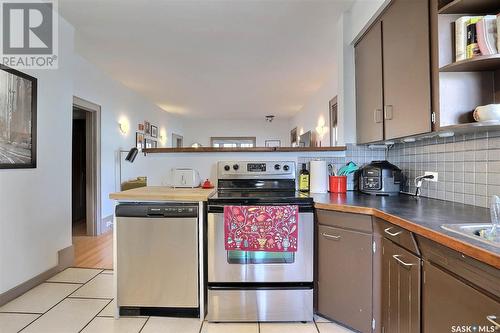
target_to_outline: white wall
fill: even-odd
[[[57,265],[57,251],[72,245],[71,234],[71,148],[72,114],[71,110],[72,98],[72,60],[74,45],[74,30],[65,20],[59,19],[59,70],[38,70],[22,71],[38,79],[37,127],[37,168],[20,170],[0,170],[0,294]]]
[[[117,154],[119,150],[128,150],[135,145],[137,125],[147,120],[159,128],[159,133],[167,138],[164,142],[159,142],[159,147],[171,146],[171,133],[183,134],[182,122],[178,117],[168,113],[112,79],[100,70],[80,56],[75,54],[73,63],[74,89],[74,95],[101,106],[101,182],[102,218],[112,215],[114,206],[113,201],[108,198],[110,193],[119,190],[119,170]],[[123,121],[129,123],[129,130],[127,134],[121,134],[118,123]]]
[[[335,71],[332,71],[330,77],[320,88],[307,102],[296,115],[293,116],[290,121],[290,128],[297,127],[299,135],[311,130],[315,133],[318,126],[325,126],[326,132],[320,141],[321,141],[322,146],[329,146],[330,142],[329,136],[330,136],[328,129],[329,123],[329,102],[337,93],[337,81],[338,79]]]
[[[256,137],[257,146],[261,147],[265,147],[265,140],[281,140],[281,147],[290,146],[289,134],[291,130],[288,119],[277,118],[271,123],[265,121],[264,117],[257,119],[220,119],[216,118],[212,119],[184,119],[184,146],[190,146],[197,141],[204,146],[210,146],[210,137],[225,136],[249,136]]]
[[[391,0],[356,0],[352,6],[350,10],[350,19],[344,22],[347,24],[346,38],[348,43],[351,44],[355,42],[367,29],[374,21],[377,17],[385,8],[389,4]]]

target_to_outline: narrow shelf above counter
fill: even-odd
[[[269,152],[317,152],[340,151],[345,151],[347,146],[335,146],[333,147],[261,147],[239,148],[232,148],[210,147],[200,147],[196,148],[192,147],[176,148],[156,148],[144,149],[142,153],[146,154],[169,153],[203,153],[226,152],[258,152],[262,153]]]

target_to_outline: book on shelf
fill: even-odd
[[[471,17],[467,22],[466,28],[467,34],[466,59],[469,59],[481,55],[481,52],[479,48],[477,36],[477,22],[483,18],[481,15],[476,17]]]
[[[471,16],[462,16],[455,21],[455,61],[459,61],[467,59],[466,58],[467,34],[467,23]]]
[[[497,44],[497,16],[493,15],[486,15],[480,20],[476,23],[477,41],[481,55],[492,55],[498,53]]]
[[[497,13],[497,50],[499,50],[500,52],[500,34],[498,34],[499,31],[500,33],[500,12],[498,15]]]

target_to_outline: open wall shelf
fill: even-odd
[[[194,147],[174,148],[157,148],[145,149],[142,151],[146,154],[165,153],[211,153],[222,152],[226,153],[231,152],[254,152],[263,153],[270,152],[268,153],[277,152],[324,152],[345,151],[347,146],[335,146],[333,147],[263,147],[241,148],[226,148],[206,147],[192,148]]]
[[[456,62],[455,47],[455,21],[462,16],[471,15],[496,14],[500,12],[500,0],[431,0],[431,7],[432,39],[434,61],[433,65],[434,95],[433,107],[437,116],[435,130],[446,130],[458,132],[489,130],[498,126],[497,124],[484,125],[474,121],[472,114],[476,107],[500,102],[500,54],[485,56],[480,56]]]
[[[440,1],[440,5],[439,14],[497,14],[500,9],[499,0],[454,0],[452,1]]]
[[[440,72],[460,72],[483,71],[491,71],[500,70],[500,54],[494,54],[496,55],[480,56],[469,59],[464,60],[446,65],[440,68]]]

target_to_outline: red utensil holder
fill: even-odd
[[[347,176],[329,176],[329,192],[334,193],[346,193],[347,189]]]

